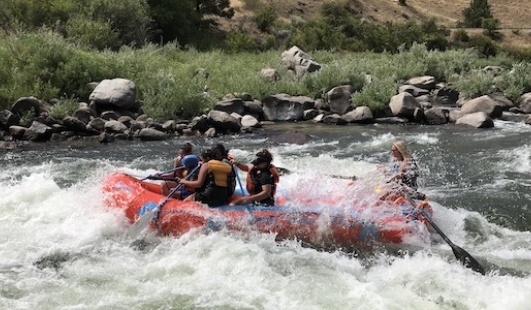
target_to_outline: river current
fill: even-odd
[[[227,136],[211,139],[196,138],[192,139],[176,138],[160,142],[120,141],[105,145],[82,142],[52,143],[0,152],[0,309],[450,309],[530,309],[531,298],[531,125],[496,120],[494,129],[480,130],[454,126],[417,126],[375,125],[342,127],[299,124],[276,124],[250,134]],[[130,225],[122,214],[104,206],[101,184],[110,172],[121,171],[142,177],[170,168],[179,144],[190,140],[198,150],[222,142],[239,161],[249,162],[264,145],[272,151],[275,165],[288,169],[291,173],[282,177],[277,190],[282,194],[299,193],[324,196],[336,194],[344,188],[337,182],[349,182],[329,175],[357,176],[360,182],[369,182],[378,174],[377,165],[390,163],[391,145],[394,140],[405,140],[420,166],[419,190],[427,194],[434,210],[433,220],[453,242],[472,254],[488,270],[485,276],[463,267],[455,258],[449,246],[434,232],[430,244],[397,252],[383,250],[367,255],[356,255],[339,251],[323,251],[305,247],[295,240],[276,242],[272,234],[238,235],[222,231],[208,234],[192,232],[180,238],[162,237],[148,232],[140,247],[125,236]],[[268,138],[288,130],[304,132],[312,136],[311,142],[301,145],[269,145]]]

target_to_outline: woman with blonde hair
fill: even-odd
[[[418,170],[418,166],[412,156],[410,151],[404,141],[399,140],[394,142],[391,148],[393,161],[393,165],[391,171],[393,175],[392,179],[400,185],[408,187],[411,189],[412,195],[413,193],[418,197],[413,197],[418,199],[425,196],[417,191],[418,187],[417,181],[419,174]]]

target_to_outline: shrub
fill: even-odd
[[[119,34],[113,30],[111,24],[107,21],[99,21],[89,20],[85,18],[71,18],[66,25],[66,33],[70,40],[85,48],[95,48],[101,50],[108,48],[111,49],[117,49],[122,44],[119,40]]]
[[[481,96],[481,95],[490,94],[496,91],[495,84],[495,77],[492,73],[488,72],[484,72],[480,70],[476,70],[464,75],[455,76],[451,77],[449,82],[464,96],[468,98],[473,98]]]
[[[203,93],[204,89],[201,83],[191,77],[194,75],[190,72],[183,78],[179,78],[179,75],[168,70],[160,69],[152,75],[149,84],[144,84],[143,99],[143,109],[148,115],[158,118],[179,117],[188,118],[202,113],[205,108],[208,107],[210,102],[207,96]]]
[[[272,28],[278,16],[276,10],[270,5],[262,8],[255,12],[254,19],[255,22],[259,30],[263,32],[269,32]]]
[[[74,98],[63,98],[58,101],[58,102],[54,104],[50,112],[51,116],[57,119],[62,119],[66,116],[71,115],[78,109],[79,105],[76,99]]]
[[[256,51],[257,49],[257,45],[254,38],[251,35],[238,32],[230,33],[225,41],[225,48],[229,51],[233,52]]]
[[[527,62],[521,62],[513,65],[512,70],[508,71],[497,80],[497,85],[511,101],[518,102],[522,94],[529,92],[531,92],[531,65]]]
[[[483,29],[483,34],[495,40],[499,39],[503,36],[502,35],[498,30],[499,26],[500,23],[498,19],[490,18],[486,18],[482,20],[482,24],[481,25],[484,30]]]
[[[469,7],[464,9],[462,13],[464,17],[464,26],[470,28],[478,28],[482,27],[482,19],[493,18],[492,14],[490,10],[490,5],[487,0],[472,0]]]
[[[352,103],[356,106],[361,106],[365,105],[369,107],[373,112],[376,116],[385,115],[389,105],[390,99],[396,93],[397,87],[397,83],[391,78],[385,78],[383,79],[374,79],[372,83],[367,84],[360,92],[355,93],[352,97]]]

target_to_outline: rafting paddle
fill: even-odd
[[[131,227],[128,232],[129,238],[135,239],[149,224],[156,214],[157,215],[162,208],[175,193],[179,189],[183,186],[180,184],[171,190],[171,191],[159,205],[155,208],[151,210],[144,213]],[[198,166],[189,173],[185,179],[186,180],[190,178],[200,166]]]
[[[163,172],[154,175],[150,175],[140,180],[141,181],[143,181],[147,179],[154,180],[167,180],[163,178],[162,179],[162,175],[180,170],[186,167],[184,166],[180,166],[173,169]]]
[[[424,211],[425,210],[421,209],[420,213],[426,220],[444,240],[451,248],[457,260],[459,260],[464,266],[484,275],[485,275],[485,270],[477,260],[471,255],[466,251],[460,247],[454,244],[442,231]],[[405,198],[414,206],[418,205],[409,197]]]

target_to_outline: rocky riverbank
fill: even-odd
[[[33,97],[24,97],[17,100],[9,110],[0,111],[0,148],[11,149],[25,143],[36,143],[49,141],[88,140],[109,143],[117,139],[128,140],[162,140],[177,136],[201,136],[210,137],[231,133],[245,133],[261,127],[268,122],[295,122],[304,121],[334,125],[362,125],[375,123],[439,125],[450,123],[478,128],[490,128],[494,126],[493,119],[499,118],[531,124],[531,93],[523,94],[518,102],[513,102],[503,95],[494,93],[470,99],[462,97],[455,89],[432,76],[419,76],[410,78],[398,88],[398,93],[392,97],[384,110],[373,111],[367,106],[353,106],[351,98],[356,91],[351,85],[341,85],[331,89],[318,99],[287,94],[273,94],[258,100],[247,93],[226,95],[204,114],[191,119],[176,119],[156,120],[143,113],[141,101],[137,99],[135,81],[119,78],[88,84],[92,91],[87,102],[79,102],[77,111],[59,120],[49,115],[54,102],[48,103]],[[320,70],[322,66],[298,48],[294,47],[282,53],[282,61],[292,74],[292,79],[301,79]],[[282,77],[276,69],[264,68],[260,73],[264,83],[273,83]],[[500,73],[505,69],[488,65],[479,72]],[[208,80],[208,72],[204,69],[198,69],[197,74]],[[202,95],[210,96],[207,88]],[[367,75],[367,83],[371,82],[371,76]],[[467,74],[479,74],[473,71]]]

